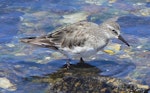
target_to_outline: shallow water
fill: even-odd
[[[65,57],[62,55],[52,50],[44,48],[41,48],[25,44],[19,42],[19,38],[31,36],[37,36],[46,34],[54,29],[63,25],[74,23],[79,21],[86,20],[99,24],[109,18],[117,16],[119,17],[118,22],[120,24],[123,36],[128,42],[131,46],[130,48],[125,45],[117,40],[113,40],[113,44],[119,43],[121,46],[121,50],[115,50],[114,48],[111,50],[115,51],[115,54],[111,55],[104,53],[100,53],[97,55],[95,60],[90,60],[86,61],[91,65],[95,66],[101,70],[100,75],[115,77],[123,79],[129,79],[134,80],[140,83],[145,84],[150,86],[150,36],[150,2],[147,0],[110,0],[47,0],[22,0],[18,1],[14,0],[0,0],[0,77],[7,78],[16,87],[10,88],[0,88],[1,93],[28,93],[26,92],[33,93],[43,93],[47,88],[47,84],[44,84],[29,82],[24,79],[32,76],[43,76],[47,74],[50,74],[56,71],[66,63]],[[72,60],[71,64],[75,64],[79,61],[75,60]]]

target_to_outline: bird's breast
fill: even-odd
[[[71,49],[66,47],[66,48],[61,49],[63,54],[64,54],[68,56],[77,57],[89,57],[97,53],[96,49],[92,48],[94,47],[85,46],[81,47],[77,46]]]
[[[101,50],[106,46],[107,46],[107,45],[109,41],[109,39],[102,39],[104,40],[99,40],[98,44],[97,42],[97,47],[96,48],[97,52]]]

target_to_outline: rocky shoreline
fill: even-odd
[[[30,80],[35,83],[47,83],[48,85],[48,89],[47,87],[46,93],[148,93],[149,89],[149,86],[147,85],[138,84],[137,82],[126,80],[122,80],[117,78],[105,76],[98,75],[101,71],[97,68],[88,64],[84,63],[79,63],[75,65],[72,64],[70,69],[69,70],[65,68],[65,66],[56,72],[52,73],[53,74],[46,75],[42,77],[34,77],[34,76],[29,79],[28,78],[25,80]]]

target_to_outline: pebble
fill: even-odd
[[[45,57],[45,60],[50,60],[52,58],[50,57]]]
[[[142,16],[150,16],[150,8],[144,8],[146,9],[142,9],[138,12],[140,12]]]
[[[25,22],[21,24],[24,26],[29,27],[34,27],[36,25],[33,23]]]
[[[139,49],[140,49],[144,46],[140,45],[136,47],[138,48]]]
[[[62,54],[58,52],[53,52],[51,55],[51,57],[55,59],[59,59],[59,58],[63,57],[63,54]]]
[[[86,3],[98,5],[102,5],[105,1],[106,0],[85,0]]]
[[[150,87],[147,85],[145,85],[137,84],[137,87],[143,89],[149,89]]]
[[[119,58],[123,59],[124,58],[130,58],[132,57],[128,54],[122,54],[124,55],[120,55]]]
[[[87,19],[88,13],[84,12],[77,12],[79,13],[70,14],[62,16],[65,18],[59,21],[62,23],[72,23],[70,24],[74,23],[85,20]]]
[[[25,56],[27,54],[23,53],[16,53],[13,55],[18,56]]]
[[[105,52],[111,55],[115,54],[119,52],[121,48],[121,45],[116,43],[112,43],[114,44],[110,44],[104,49],[104,53]]]
[[[104,50],[104,52],[110,54],[111,55],[115,54],[115,52],[111,50]]]
[[[109,3],[114,3],[118,0],[109,0]]]
[[[8,43],[8,44],[5,45],[12,48],[16,46],[13,44]]]
[[[6,89],[10,91],[15,91],[16,89],[15,85],[14,85],[9,81],[11,80],[6,79],[8,78],[2,77],[0,79],[0,88]]]

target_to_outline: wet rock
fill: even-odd
[[[15,85],[14,85],[9,81],[11,80],[6,79],[8,78],[2,77],[0,79],[0,88],[6,89],[10,91],[15,91],[16,89]]]
[[[134,82],[133,84],[132,81],[128,81],[110,77],[100,76],[99,74],[101,71],[97,68],[91,65],[83,63],[79,63],[75,65],[71,64],[71,65],[70,69],[63,68],[52,74],[43,76],[44,77],[32,77],[32,80],[31,78],[29,79],[33,82],[48,83],[49,83],[49,86],[47,90],[47,93],[145,93],[143,92],[148,93],[146,92],[149,88],[150,87],[146,85],[142,85]]]

